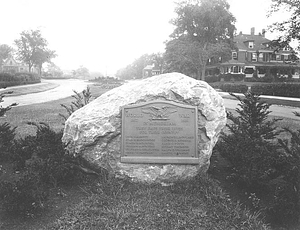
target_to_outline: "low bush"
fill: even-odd
[[[47,124],[42,123],[38,124],[34,123],[27,123],[30,125],[34,125],[37,129],[36,136],[28,136],[17,141],[16,142],[12,156],[13,161],[17,170],[23,170],[30,167],[33,171],[38,172],[44,182],[53,186],[57,186],[59,184],[65,184],[71,182],[81,176],[80,174],[75,166],[78,165],[78,160],[71,155],[65,154],[65,144],[61,141],[62,135],[62,131],[58,132],[53,131]]]
[[[28,84],[39,83],[41,82],[40,77],[38,74],[32,73],[22,72],[20,72],[15,74],[7,73],[0,73],[0,88],[14,86]]]
[[[260,101],[259,96],[250,91],[245,94],[243,99],[233,94],[240,102],[241,109],[235,109],[239,116],[233,116],[232,112],[227,114],[230,122],[227,126],[229,130],[229,134],[222,134],[221,138],[216,147],[223,157],[227,159],[232,164],[233,170],[232,176],[239,185],[244,187],[249,194],[254,194],[258,201],[263,197],[268,198],[261,202],[256,202],[256,208],[262,209],[274,223],[286,224],[295,223],[299,220],[300,195],[299,186],[299,166],[300,162],[299,143],[299,134],[294,134],[290,144],[286,141],[277,142],[277,135],[282,131],[277,129],[275,124],[278,120],[274,119],[272,120],[268,119],[269,109],[269,105]]]
[[[205,77],[205,81],[208,83],[219,82],[220,81],[220,77],[215,75],[211,76],[207,76]]]
[[[2,161],[6,161],[10,160],[10,154],[13,150],[15,135],[15,131],[16,127],[12,128],[9,123],[8,123],[4,122],[6,123],[0,124],[0,160]]]
[[[257,84],[252,86],[251,89],[254,93],[262,95],[280,96],[287,97],[293,97],[300,98],[300,84],[284,83],[274,83],[270,84],[265,84],[261,85]]]
[[[223,74],[219,75],[219,78],[224,80],[225,82],[236,81],[243,81],[245,78],[245,74],[239,74],[225,73],[227,74]]]
[[[247,92],[248,88],[248,86],[242,84],[238,85],[234,84],[226,83],[224,84],[222,84],[218,86],[218,88],[225,92],[238,93],[243,93]]]
[[[75,94],[71,96],[76,100],[70,103],[72,104],[68,106],[68,105],[61,104],[62,107],[67,111],[67,115],[61,114],[62,113],[58,114],[66,121],[70,115],[78,109],[81,108],[86,105],[90,102],[92,96],[90,90],[90,89],[87,85],[87,89],[82,91],[82,95],[78,92],[77,91],[73,91]]]
[[[65,145],[61,142],[62,132],[55,133],[47,124],[39,123],[41,124],[30,123],[28,124],[36,126],[37,130],[36,135],[32,136],[28,136],[23,139],[15,140],[11,150],[7,153],[14,164],[19,173],[15,176],[13,180],[1,181],[0,184],[0,199],[2,202],[4,210],[11,213],[12,212],[23,214],[32,213],[42,207],[47,200],[49,188],[53,187],[78,183],[79,179],[83,179],[82,171],[85,169],[80,166],[78,159],[71,155],[65,154]]]

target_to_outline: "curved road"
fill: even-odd
[[[44,84],[48,82],[59,84],[59,86],[53,89],[42,92],[29,94],[18,96],[4,97],[4,102],[0,104],[2,105],[0,106],[7,106],[13,103],[18,103],[18,106],[48,102],[49,101],[56,100],[74,95],[73,89],[74,91],[80,92],[85,89],[86,89],[87,85],[91,83],[81,80],[72,79],[68,79],[66,80],[45,80],[44,79],[42,83],[39,84]],[[18,91],[16,90],[21,87],[27,87],[25,86],[19,86],[10,88],[8,88],[14,91]],[[33,85],[37,87],[37,84]]]
[[[56,100],[74,95],[73,90],[80,92],[85,89],[89,82],[82,80],[69,79],[67,80],[43,80],[43,83],[48,82],[59,84],[59,86],[53,89],[43,92],[11,97],[5,97],[3,102],[0,106],[6,106],[16,102],[19,106],[32,104],[41,103],[49,101]],[[269,108],[272,112],[270,115],[289,118],[300,121],[300,117],[296,117],[292,112],[296,111],[300,112],[300,108],[289,107],[283,106],[273,105]],[[226,108],[231,109],[236,109],[239,101],[224,98],[224,104]],[[221,97],[229,94],[220,92]],[[12,90],[16,91],[18,87],[13,87]],[[300,105],[300,99],[293,99],[298,101]],[[18,86],[21,87],[27,87],[25,86]]]

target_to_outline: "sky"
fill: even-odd
[[[51,61],[64,70],[73,70],[78,68],[82,65],[91,71],[99,71],[106,75],[113,75],[117,70],[126,66],[144,54],[163,52],[165,47],[164,42],[169,39],[169,35],[173,32],[174,28],[170,21],[177,16],[174,12],[176,4],[171,0],[12,0],[6,1],[2,0],[1,5],[0,23],[1,27],[0,44],[6,44],[13,46],[14,40],[20,38],[20,33],[25,30],[33,30],[40,29],[43,37],[48,41],[48,48],[56,51],[57,57]],[[250,33],[251,27],[255,27],[256,34],[276,20],[282,20],[281,16],[267,18],[267,13],[270,8],[271,0],[227,0],[230,5],[230,11],[236,18],[237,32]],[[271,39],[275,36],[267,32],[266,37]]]

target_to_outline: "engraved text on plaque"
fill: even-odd
[[[163,101],[151,101],[151,102],[135,105],[124,106],[122,109],[122,137],[121,162],[128,163],[163,163],[186,164],[198,164],[197,153],[197,107],[193,106],[185,105],[173,102]]]

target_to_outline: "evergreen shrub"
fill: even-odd
[[[265,212],[270,220],[277,223],[284,224],[294,223],[299,221],[299,204],[300,200],[299,193],[299,172],[300,162],[299,143],[299,133],[295,134],[289,145],[287,141],[278,141],[277,136],[281,131],[275,126],[278,119],[268,120],[269,109],[270,105],[260,101],[259,95],[253,93],[248,91],[243,99],[233,94],[231,95],[238,99],[240,108],[236,109],[238,116],[228,113],[228,118],[230,122],[227,126],[229,133],[227,134],[223,133],[216,147],[220,154],[231,163],[233,170],[232,176],[238,184],[244,187],[248,194],[253,194],[259,198],[257,199],[266,198],[264,201],[255,205]]]

